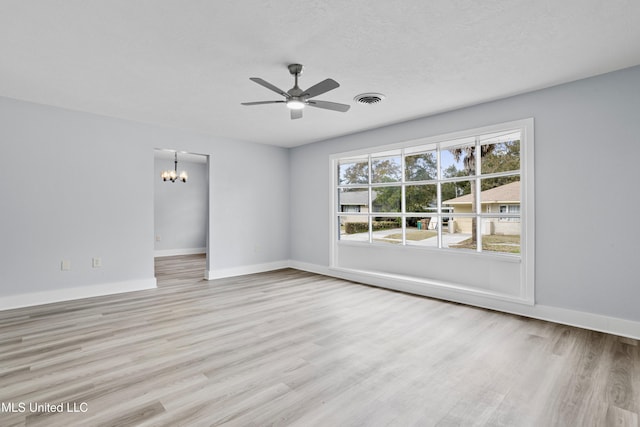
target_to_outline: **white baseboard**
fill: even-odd
[[[276,270],[290,267],[290,262],[286,259],[285,261],[281,261],[236,267],[221,269],[217,269],[205,271],[205,279],[211,280],[257,273]]]
[[[640,339],[640,322],[592,313],[536,304],[530,305],[512,301],[497,299],[492,297],[462,292],[458,289],[446,289],[429,287],[415,280],[403,280],[373,273],[358,272],[334,269],[324,266],[296,261],[290,261],[289,266],[296,269],[371,285],[465,304],[552,322],[636,339]]]
[[[126,281],[79,287],[58,289],[45,291],[27,293],[7,296],[0,298],[0,311],[3,310],[47,304],[57,302],[87,298],[136,291],[156,288],[156,278]]]
[[[295,269],[309,272],[323,275],[332,276],[330,267],[315,264],[300,262],[301,261],[289,260],[289,267]],[[332,277],[337,277],[336,275]]]
[[[374,286],[387,288],[434,298],[442,299],[514,314],[636,339],[640,339],[640,322],[557,307],[541,305],[529,305],[497,299],[487,296],[462,293],[455,289],[450,290],[430,288],[415,280],[403,280],[396,278],[391,279],[374,273],[354,272],[332,269],[326,266],[289,260],[207,271],[204,278],[211,280],[270,271],[285,268],[293,268],[314,273],[353,281]],[[80,287],[60,289],[7,296],[0,298],[0,310],[4,310],[78,299],[156,288],[156,278],[151,278]]]
[[[154,252],[154,257],[161,257],[174,256],[183,255],[202,254],[206,254],[206,247],[201,248],[188,248],[178,249],[156,250]]]
[[[640,322],[596,314],[549,306],[538,305],[533,307],[536,310],[531,314],[522,314],[526,316],[534,318],[596,331],[608,333],[640,340]]]

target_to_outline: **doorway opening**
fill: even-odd
[[[155,276],[159,286],[163,286],[179,280],[192,280],[198,282],[204,279],[209,259],[209,245],[208,241],[210,188],[209,181],[209,156],[171,149],[154,149],[154,256]],[[178,178],[174,180],[165,178],[176,169]],[[186,177],[180,178],[182,170],[186,173]]]

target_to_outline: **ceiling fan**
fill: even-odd
[[[350,109],[350,105],[312,99],[316,97],[340,86],[334,79],[326,79],[307,89],[303,90],[298,87],[298,78],[303,69],[303,65],[299,64],[290,64],[288,67],[290,73],[294,76],[295,82],[293,87],[286,92],[281,89],[262,79],[255,77],[249,78],[254,82],[283,96],[286,100],[247,102],[241,104],[243,105],[255,105],[285,103],[290,110],[291,120],[302,118],[302,109],[307,106],[341,112],[345,112]]]

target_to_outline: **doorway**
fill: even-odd
[[[154,254],[155,276],[159,284],[179,278],[195,278],[199,275],[200,281],[204,278],[208,263],[209,251],[208,243],[210,186],[209,181],[209,156],[171,149],[154,149]]]

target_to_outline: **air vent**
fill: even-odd
[[[355,96],[354,99],[355,101],[360,104],[370,105],[377,104],[381,102],[385,99],[385,95],[378,93],[365,93]]]

